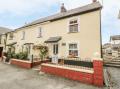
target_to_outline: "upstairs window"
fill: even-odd
[[[22,34],[22,40],[26,39],[25,38],[25,31],[23,31]]]
[[[9,35],[9,39],[12,40],[13,40],[14,35],[13,35],[12,31]]]
[[[41,26],[38,30],[38,37],[37,35],[38,38],[42,37],[42,29]]]
[[[69,33],[73,33],[78,32],[78,27],[79,23],[78,25],[78,20],[70,20],[69,23]]]

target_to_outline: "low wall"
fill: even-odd
[[[32,68],[31,63],[32,62],[22,60],[16,59],[11,59],[11,62],[9,62],[13,65],[19,66],[20,67],[29,69]]]
[[[93,78],[94,74],[93,76],[93,70],[86,70],[82,69],[70,68],[63,66],[54,65],[50,64],[42,64],[41,69],[42,72],[48,73],[60,76],[74,80],[75,80],[89,84],[93,84]]]
[[[41,63],[45,63],[49,61],[50,60],[38,61],[34,61],[33,63],[29,61],[22,60],[16,59],[11,59],[11,62],[9,62],[13,65],[19,66],[20,67],[29,69],[33,67],[41,64]]]
[[[48,64],[42,64],[41,69],[41,71],[47,73],[56,75],[67,78],[78,81],[89,84],[95,85],[101,87],[103,86],[103,61],[99,60],[94,60],[93,63],[93,70],[77,68],[73,68],[65,66],[60,65]]]
[[[40,65],[40,64],[49,62],[49,60],[44,60],[42,61],[34,61],[32,64],[32,66],[35,66]]]

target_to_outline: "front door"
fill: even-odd
[[[53,44],[53,55],[58,55],[58,49],[59,51],[58,47],[58,44]]]
[[[52,63],[58,64],[58,47],[59,49],[58,44],[53,44],[53,52]]]
[[[0,47],[0,57],[2,57],[3,47]]]

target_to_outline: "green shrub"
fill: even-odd
[[[27,52],[21,52],[18,54],[18,58],[22,60],[27,60],[28,55]]]

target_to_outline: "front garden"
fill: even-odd
[[[39,48],[39,56],[38,60],[34,60],[37,58],[33,57],[35,56],[30,54],[26,51],[17,53],[8,51],[9,52],[7,52],[3,54],[5,58],[5,62],[10,62],[11,64],[19,66],[25,68],[31,68],[35,66],[40,65],[42,63],[48,62],[50,60],[47,59],[48,49],[46,46],[42,46],[42,44]]]

